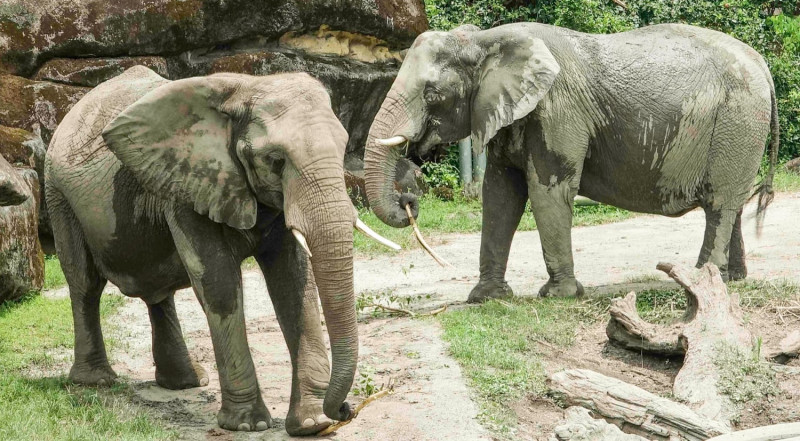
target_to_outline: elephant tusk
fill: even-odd
[[[384,245],[392,249],[397,250],[401,250],[401,246],[381,236],[369,227],[361,220],[357,218],[355,228],[367,236]]]
[[[397,146],[407,141],[404,136],[400,135],[385,139],[377,139],[376,142],[380,145],[388,147],[392,147]]]
[[[295,229],[292,229],[292,233],[298,242],[308,255],[309,258],[311,258],[312,254],[309,248],[306,240],[303,234],[299,231]]]
[[[427,243],[422,235],[414,218],[408,204],[405,205],[405,210],[409,219],[409,222],[413,229],[415,237],[424,250],[441,266],[447,268],[453,268],[453,265],[446,261],[433,250]]]

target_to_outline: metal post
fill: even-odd
[[[472,161],[473,157],[471,149],[471,142],[469,137],[458,141],[459,155],[459,167],[462,186],[465,186],[473,181],[473,176]]]
[[[474,155],[473,160],[473,179],[478,185],[483,183],[486,166],[487,157],[486,154],[486,149],[484,148],[483,152],[478,155]]]

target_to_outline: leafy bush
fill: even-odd
[[[770,67],[775,83],[781,126],[781,159],[800,156],[800,19],[794,16],[800,11],[800,4],[787,0],[769,1],[743,0],[711,1],[707,0],[626,0],[627,9],[610,0],[424,0],[432,29],[448,30],[467,22],[485,28],[513,22],[528,21],[552,24],[584,32],[599,33],[619,32],[652,24],[678,22],[719,30],[740,39],[762,53]]]

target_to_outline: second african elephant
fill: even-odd
[[[723,33],[685,25],[657,25],[611,35],[591,35],[542,24],[516,23],[482,31],[473,26],[463,26],[450,32],[427,32],[419,36],[409,50],[396,79],[372,125],[365,152],[366,189],[370,205],[380,219],[396,228],[409,225],[404,206],[417,210],[414,194],[399,194],[393,187],[396,162],[408,150],[422,157],[435,145],[471,136],[474,150],[481,151],[488,143],[488,162],[483,190],[483,218],[479,282],[468,297],[471,302],[512,294],[504,276],[512,238],[529,198],[538,228],[549,280],[540,290],[540,295],[576,295],[584,290],[574,276],[571,240],[572,200],[578,194],[632,211],[678,216],[700,206],[706,213],[706,230],[697,265],[713,261],[727,278],[746,277],[745,255],[741,231],[741,209],[751,195],[768,136],[772,136],[770,172],[762,186],[759,209],[763,211],[772,195],[771,183],[778,146],[778,122],[773,82],[765,61],[754,49]]]

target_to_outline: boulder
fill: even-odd
[[[72,86],[44,81],[33,81],[18,76],[8,75],[0,75],[0,104],[0,126],[19,128],[38,134],[47,146],[58,124],[75,103],[87,93],[90,88]]]
[[[154,56],[147,56],[143,57],[111,58],[82,58],[78,59],[66,58],[53,59],[47,62],[33,76],[33,80],[57,82],[80,86],[93,87],[120,74],[130,67],[141,65],[148,67],[163,77],[168,77],[166,60],[162,57]]]
[[[0,207],[0,277],[0,302],[16,299],[31,291],[41,289],[44,281],[44,258],[38,239],[38,216],[40,200],[39,180],[35,171],[28,168],[14,168],[0,156],[0,183],[5,180],[14,181],[26,198],[22,203],[12,206]]]
[[[12,166],[0,155],[0,207],[5,207],[16,206],[21,204],[29,199],[28,190],[25,183],[16,172]]]
[[[332,29],[374,36],[398,47],[407,47],[417,35],[428,28],[423,2],[419,0],[120,0],[7,0],[0,7],[0,66],[0,71],[29,77],[45,61],[58,57],[78,58],[176,54],[192,49],[223,46],[239,40],[256,37],[275,40],[291,31],[307,31],[327,24]]]

